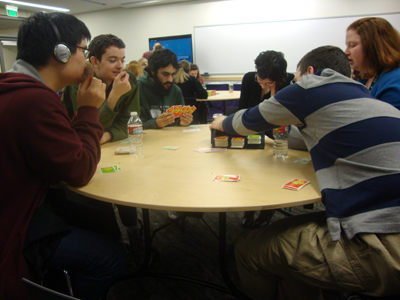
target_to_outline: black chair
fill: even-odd
[[[228,116],[237,112],[238,111],[238,107],[236,106],[230,106],[226,108],[226,115]]]
[[[28,294],[29,295],[31,300],[78,300],[80,299],[74,297],[63,294],[50,289],[24,278],[22,278],[22,281]]]
[[[53,269],[49,269],[46,274],[43,281],[40,283],[44,286],[48,288],[53,289],[65,294],[74,297],[73,293],[70,276],[67,270],[64,270],[60,268],[55,268]]]

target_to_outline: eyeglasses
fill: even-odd
[[[89,53],[90,53],[88,49],[83,47],[77,46],[76,47],[81,49],[84,50],[83,53],[85,57],[85,58],[89,58]]]
[[[262,86],[270,87],[274,85],[275,83],[274,81],[264,82],[262,82],[260,78],[259,78],[257,74],[255,76],[255,81]],[[266,80],[268,80],[267,78]]]

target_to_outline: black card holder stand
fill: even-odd
[[[222,136],[228,136],[228,147],[226,148],[235,149],[264,149],[265,147],[265,133],[262,133],[256,134],[261,136],[261,143],[259,144],[248,144],[248,138],[247,136],[243,136],[237,135],[233,136],[224,132],[219,131],[214,129],[211,129],[211,140],[212,148],[217,148],[215,145],[215,137]],[[231,147],[231,141],[232,137],[244,137],[244,147],[242,148]]]

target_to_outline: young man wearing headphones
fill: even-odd
[[[105,99],[105,84],[95,78],[85,66],[87,57],[87,41],[91,36],[85,24],[73,16],[60,13],[37,13],[25,20],[19,28],[17,61],[9,72],[0,74],[0,140],[0,163],[4,169],[0,185],[2,196],[0,200],[0,225],[2,229],[0,233],[0,299],[29,299],[20,279],[24,278],[39,281],[49,269],[60,268],[70,271],[73,291],[76,297],[83,299],[99,299],[113,281],[125,268],[126,260],[124,251],[118,242],[105,236],[74,227],[55,213],[53,208],[45,198],[48,187],[51,183],[64,182],[71,185],[86,185],[92,177],[100,159],[100,140],[103,135],[103,129],[99,121],[99,108]],[[56,93],[66,86],[80,83],[77,112],[71,120]]]

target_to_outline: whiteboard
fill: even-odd
[[[194,27],[194,39],[195,61],[202,73],[207,73],[211,75],[242,75],[255,69],[254,60],[261,51],[272,50],[283,52],[288,63],[287,72],[296,73],[297,64],[302,57],[311,50],[320,46],[329,45],[338,46],[345,51],[345,37],[347,27],[355,21],[365,16],[355,16],[346,17],[300,20],[254,23],[210,26]],[[400,32],[400,14],[373,15],[387,20]]]

